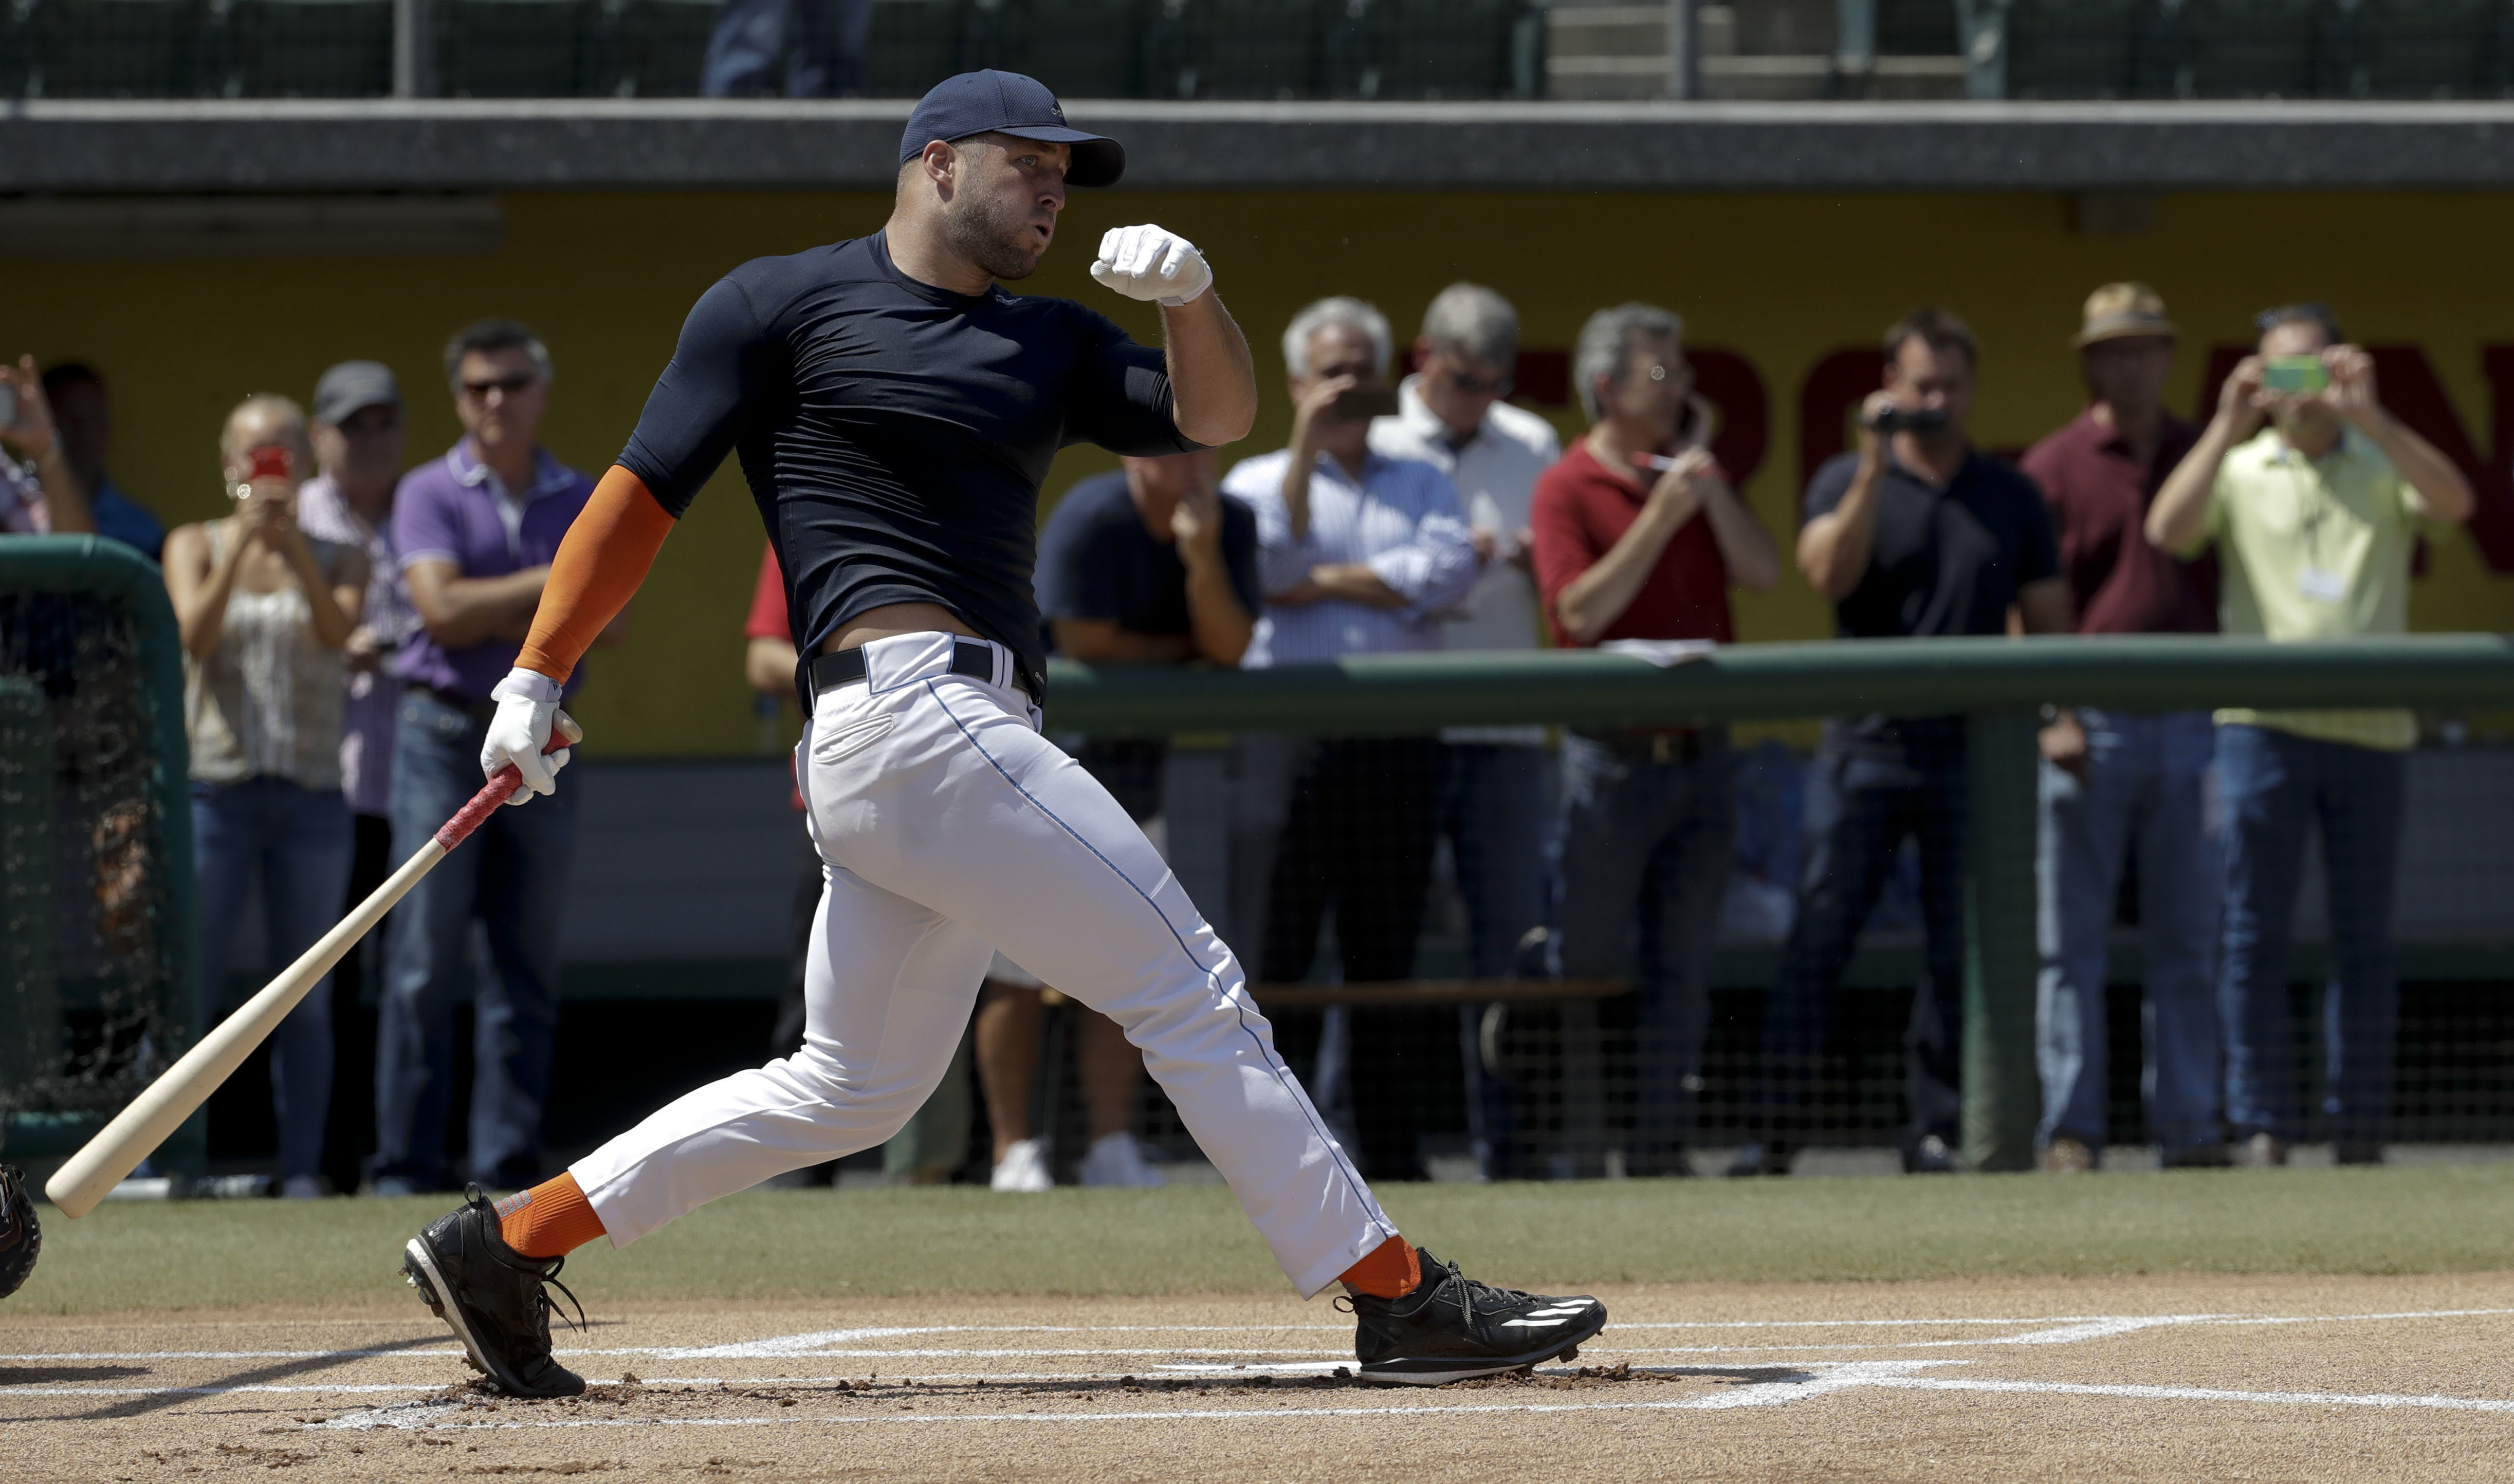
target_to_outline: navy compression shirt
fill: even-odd
[[[1109,319],[1069,301],[992,291],[973,298],[920,283],[897,269],[878,234],[739,266],[701,297],[620,461],[677,518],[730,452],[736,450],[787,579],[794,641],[807,656],[851,618],[886,603],[936,602],[1016,654],[1034,677],[1045,662],[1033,583],[1038,488],[1060,447],[1086,440],[1125,455],[1165,455],[1198,447],[1178,432],[1161,351],[1136,343]]]

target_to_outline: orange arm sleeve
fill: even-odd
[[[616,464],[605,473],[566,535],[554,558],[529,633],[516,663],[564,684],[596,636],[624,610],[647,575],[658,552],[676,523],[636,475]]]

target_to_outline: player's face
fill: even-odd
[[[945,221],[955,250],[997,279],[1018,280],[1032,275],[1053,237],[1056,220],[1066,201],[1065,177],[1071,161],[1070,145],[993,136],[960,149],[953,188],[945,203]]]

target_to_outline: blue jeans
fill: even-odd
[[[872,0],[722,0],[703,65],[702,95],[714,98],[742,98],[783,95],[791,98],[859,96],[865,89],[865,60],[872,11]]]
[[[2143,715],[2080,708],[2088,747],[2086,779],[2043,763],[2040,786],[2038,1061],[2045,1099],[2038,1143],[2065,1135],[2099,1150],[2105,1142],[2109,1069],[2105,993],[2108,939],[2126,858],[2135,849],[2145,960],[2143,1085],[2150,1134],[2170,1155],[2217,1141],[2219,1038],[2214,1000],[2214,965],[2223,879],[2218,842],[2207,817],[2206,780],[2217,743],[2207,712]]]
[[[1805,794],[1806,857],[1796,916],[1766,1004],[1763,1040],[1764,1085],[1757,1100],[1769,1145],[1784,1148],[1800,1146],[1837,1118],[1814,1098],[1828,1016],[1845,966],[1906,837],[1919,844],[1926,983],[1919,987],[1905,1045],[1911,1142],[1932,1134],[1954,1143],[1960,1110],[1964,944],[1961,879],[1967,785],[1962,733],[1937,723],[1903,723],[1921,736],[1900,759],[1886,760],[1829,739],[1809,765]]]
[[[477,978],[469,1153],[471,1176],[486,1184],[513,1187],[534,1183],[541,1175],[543,1112],[548,1090],[556,1022],[557,922],[576,831],[576,789],[563,785],[552,795],[495,811],[471,837],[419,881],[393,911],[385,956],[378,1043],[376,1176],[432,1189],[453,1183],[445,1144],[455,1059],[453,1033],[459,983],[475,916],[483,927],[489,957]],[[485,724],[423,692],[405,695],[399,716],[391,801],[396,862],[406,859],[483,785],[479,755]]]
[[[1684,1143],[1692,1132],[1709,1014],[1709,969],[1732,862],[1735,822],[1732,766],[1724,729],[1707,728],[1661,751],[1608,744],[1573,733],[1564,738],[1564,831],[1561,964],[1564,979],[1634,978],[1634,1113],[1627,1156],[1633,1174],[1683,1174]]]
[[[340,920],[354,840],[350,816],[339,790],[316,792],[276,777],[261,776],[236,783],[194,782],[191,789],[196,866],[199,949],[199,1024],[206,1028],[217,1018],[234,931],[256,877],[261,881],[269,959],[274,970],[293,962]],[[282,1178],[319,1174],[333,1081],[332,977],[326,974],[273,1033],[270,1072]]]
[[[1439,828],[1451,842],[1457,884],[1469,917],[1471,975],[1487,980],[1516,978],[1521,970],[1519,946],[1530,929],[1544,925],[1549,897],[1547,833],[1551,813],[1551,761],[1538,744],[1501,742],[1446,743],[1447,769]],[[1460,1004],[1457,1019],[1471,1145],[1486,1178],[1505,1174],[1516,1119],[1508,1090],[1483,1067],[1480,1032],[1485,1004]]]
[[[2238,1131],[2292,1140],[2300,1133],[2295,1052],[2288,1003],[2288,958],[2307,831],[2319,823],[2328,876],[2332,979],[2324,997],[2327,1133],[2341,1144],[2378,1143],[2390,1104],[2399,995],[2391,929],[2405,793],[2406,754],[2309,739],[2270,728],[2231,724],[2217,730],[2217,765],[2226,830],[2227,868],[2218,1001],[2227,1047],[2227,1115]]]

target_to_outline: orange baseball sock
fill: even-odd
[[[1392,1236],[1341,1275],[1341,1281],[1349,1288],[1357,1292],[1387,1300],[1401,1298],[1421,1285],[1422,1273],[1416,1250],[1399,1236]]]
[[[501,1238],[519,1254],[538,1259],[557,1258],[605,1234],[605,1228],[572,1175],[563,1173],[559,1177],[497,1202]]]

